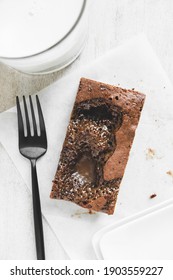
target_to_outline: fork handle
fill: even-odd
[[[33,207],[34,223],[35,233],[35,237],[37,256],[37,260],[45,260],[44,240],[43,233],[42,219],[41,208],[39,192],[37,175],[36,166],[36,161],[37,160],[33,159],[31,161],[31,166],[32,184],[32,189]]]

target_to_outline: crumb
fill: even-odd
[[[76,214],[72,215],[72,217],[73,217],[77,216],[75,217],[81,219],[81,215],[74,215]]]
[[[154,192],[154,194],[150,195],[150,199],[152,199],[156,197],[157,196]]]
[[[169,175],[172,177],[173,177],[173,171],[170,170],[165,173]]]
[[[167,87],[164,86],[163,88],[165,89]]]
[[[149,159],[153,159],[154,158],[156,154],[154,149],[149,148],[147,149],[146,158]]]
[[[86,215],[91,214],[89,215],[96,214],[96,212],[93,212],[95,211],[89,209],[86,213],[86,211],[84,212],[79,210],[75,212],[75,213],[70,216],[73,217],[81,218],[82,215]]]
[[[135,90],[135,88],[132,88],[132,90]]]
[[[96,214],[96,212],[94,212],[94,211],[89,209],[88,213],[92,215],[92,214]]]
[[[70,216],[73,217],[81,218],[81,215],[84,214],[84,213],[79,210],[78,210],[73,214]],[[86,213],[85,212],[85,214],[86,214]]]
[[[79,213],[75,213],[70,215],[72,216],[70,217],[74,217],[81,218],[81,214]]]

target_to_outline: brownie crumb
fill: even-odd
[[[165,173],[169,175],[172,177],[173,177],[173,171],[170,170]]]
[[[150,199],[152,199],[156,197],[157,196],[154,192],[154,194],[150,195]]]
[[[97,213],[92,210],[90,208],[88,212],[90,215],[95,214]]]
[[[94,210],[88,209],[88,211],[82,211],[78,210],[73,214],[70,216],[73,217],[81,218],[81,216],[91,214],[89,215],[96,214],[96,212],[92,211]]]
[[[153,159],[154,158],[156,154],[154,149],[148,148],[146,154],[146,158],[149,159]]]

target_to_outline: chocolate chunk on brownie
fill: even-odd
[[[58,166],[53,183],[52,190],[50,196],[52,198],[67,200],[75,203],[85,208],[109,214],[113,214],[121,181],[123,176],[136,130],[145,99],[145,95],[136,91],[123,89],[122,88],[83,78],[81,78],[79,87],[74,106],[72,112],[61,154]]]

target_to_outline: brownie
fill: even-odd
[[[67,200],[75,203],[83,207],[91,210],[113,214],[121,181],[123,176],[128,159],[129,154],[145,99],[145,95],[136,91],[123,89],[119,87],[106,84],[84,78],[81,78],[74,106],[72,112],[65,139],[60,157],[58,166],[53,183],[52,190],[50,196],[51,198]]]

